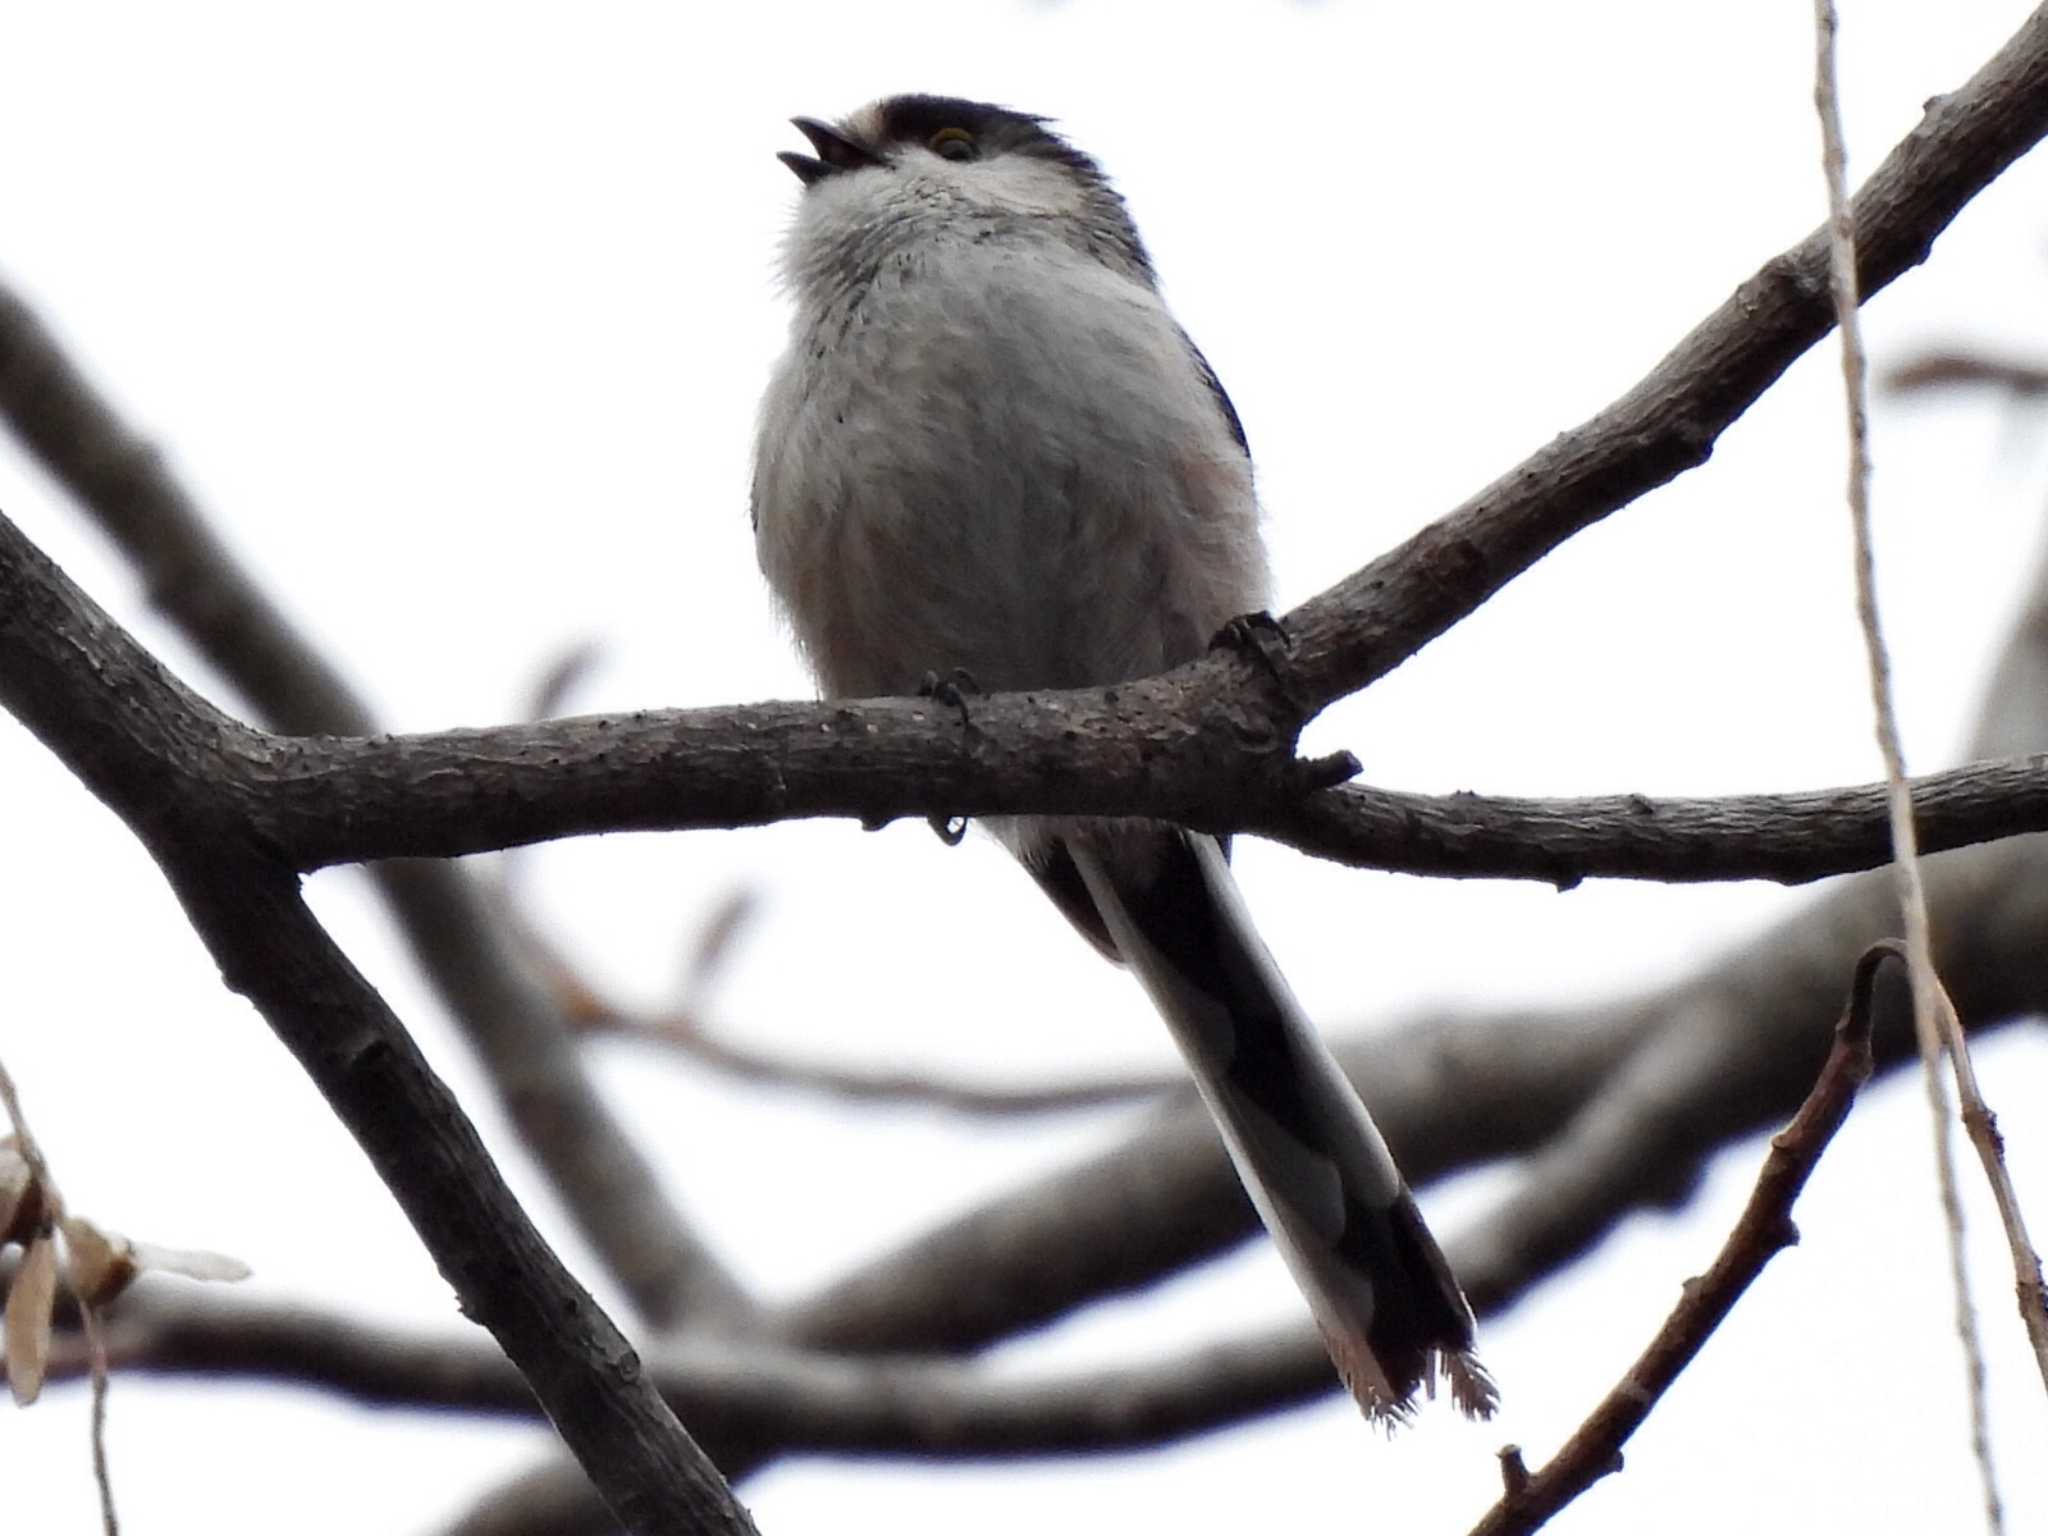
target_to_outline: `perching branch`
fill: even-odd
[[[1416,796],[1351,786],[1303,799],[1271,778],[1268,748],[1170,756],[1173,739],[1189,744],[1167,707],[1136,707],[1132,690],[1172,695],[1169,680],[1098,694],[1015,694],[976,699],[971,727],[921,701],[876,700],[856,706],[784,703],[661,711],[409,736],[281,739],[253,731],[209,709],[183,726],[182,749],[233,790],[251,829],[301,871],[349,861],[449,857],[589,832],[745,826],[805,815],[853,814],[878,819],[952,802],[982,813],[1152,814],[1222,831],[1252,829],[1360,865],[1419,873],[1531,878],[1567,886],[1593,875],[1677,881],[1765,878],[1797,883],[1886,862],[1883,792],[1879,786],[1704,800],[1612,796],[1551,800]],[[2048,829],[2048,756],[1962,767],[1915,781],[1916,808],[1930,851]]]
[[[1990,388],[2019,401],[2048,396],[2048,364],[2029,358],[1980,355],[1955,349],[1933,349],[1891,367],[1884,376],[1885,389],[1903,395],[1955,388]]]

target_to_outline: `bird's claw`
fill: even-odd
[[[973,722],[967,699],[968,695],[982,692],[975,678],[964,668],[955,667],[942,677],[937,671],[926,671],[920,685],[919,695],[958,709],[962,728],[972,730]],[[965,837],[970,821],[964,816],[934,814],[927,818],[928,824],[936,835],[949,847],[958,846]]]
[[[1292,647],[1292,639],[1282,622],[1271,613],[1264,610],[1234,617],[1225,623],[1211,641],[1211,649],[1232,649],[1251,656],[1278,682],[1283,682],[1282,661]]]
[[[967,669],[955,667],[943,676],[935,670],[926,670],[918,690],[919,695],[958,709],[963,726],[971,726],[972,720],[967,701],[967,695],[983,692],[972,675]]]

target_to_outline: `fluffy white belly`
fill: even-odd
[[[828,695],[867,696],[912,692],[926,673],[965,669],[984,690],[1076,686],[1157,672],[1196,653],[1228,618],[1264,604],[1266,582],[1249,467],[1179,330],[1152,290],[1071,253],[933,242],[891,253],[856,294],[801,319],[763,407],[754,499],[761,563]]]

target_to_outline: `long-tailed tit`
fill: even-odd
[[[1268,578],[1245,432],[1217,377],[1161,299],[1151,261],[1122,201],[1095,163],[1030,114],[921,94],[879,100],[839,124],[794,120],[815,153],[780,156],[805,187],[783,259],[795,311],[789,342],[762,403],[752,509],[761,564],[826,695],[849,698],[912,694],[930,677],[964,674],[985,691],[1084,687],[1154,674],[1197,656],[1227,622],[1266,603]],[[1495,1390],[1473,1356],[1473,1316],[1378,1132],[1253,930],[1217,839],[1151,821],[1022,817],[991,827],[1086,938],[1134,971],[1171,1027],[1253,1201],[1307,1299],[1341,1377],[1369,1414],[1401,1416],[1442,1368],[1455,1402],[1477,1416],[1492,1411]]]

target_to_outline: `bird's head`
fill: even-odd
[[[779,157],[804,187],[788,254],[790,273],[796,284],[863,265],[877,245],[941,234],[992,239],[1049,235],[1149,284],[1152,266],[1122,200],[1093,159],[1048,127],[1046,118],[986,103],[932,95],[898,95],[876,101],[834,124],[803,116],[792,120],[814,153],[782,152]]]

